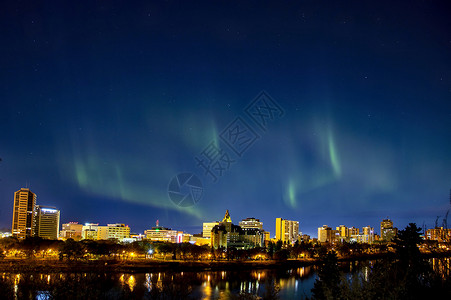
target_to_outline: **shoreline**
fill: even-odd
[[[263,261],[191,261],[169,260],[165,261],[161,260],[140,260],[142,259],[130,260],[102,259],[90,260],[62,261],[54,259],[6,259],[0,260],[0,272],[9,273],[19,273],[28,272],[41,273],[78,272],[137,273],[141,273],[165,271],[181,272],[184,271],[233,271],[267,269],[289,269],[319,264],[321,262],[317,259],[291,259],[280,261],[273,260]],[[388,258],[394,257],[392,253],[383,253],[381,254],[368,254],[343,258],[339,258],[339,262],[360,261]],[[434,253],[426,253],[422,255],[425,258],[451,257],[451,251],[446,252]]]
[[[245,269],[249,270],[258,269],[288,269],[317,264],[317,260],[308,260],[264,261],[260,262],[252,261],[173,261],[147,260],[121,261],[112,259],[84,261],[86,260],[70,261],[48,260],[7,259],[0,261],[0,272],[13,273],[31,272],[44,273],[69,272],[103,272],[144,273],[167,271],[179,272],[188,271],[239,271]]]

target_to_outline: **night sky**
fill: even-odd
[[[315,237],[321,225],[372,226],[379,232],[380,221],[388,215],[400,229],[412,222],[432,228],[437,216],[443,216],[450,206],[451,170],[451,11],[448,1],[302,1],[295,2],[237,1],[162,1],[154,2],[80,1],[45,2],[12,1],[1,4],[0,15],[0,199],[0,226],[11,228],[13,192],[28,185],[37,195],[38,204],[55,206],[61,210],[61,222],[126,223],[137,233],[155,225],[157,218],[162,226],[199,233],[203,222],[221,219],[228,208],[234,224],[246,217],[258,217],[273,236],[276,217],[300,221],[300,230]],[[168,197],[168,184],[176,174],[195,173],[205,189],[197,205],[187,208],[176,206]],[[196,161],[212,142],[222,150],[221,156],[234,160],[215,182]],[[235,119],[250,127],[256,138],[243,152],[238,155],[221,139]],[[263,129],[246,114],[246,108],[264,90],[282,111],[272,113]]]

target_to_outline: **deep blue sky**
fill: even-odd
[[[447,1],[326,1],[270,2],[162,1],[157,3],[104,1],[53,3],[11,1],[0,8],[0,158],[0,226],[10,227],[14,192],[27,184],[38,196],[38,204],[57,206],[61,211],[61,221],[98,222],[102,224],[117,222],[126,223],[137,233],[149,228],[159,219],[160,225],[200,233],[202,222],[221,219],[228,208],[235,223],[246,217],[258,217],[273,235],[276,217],[299,220],[301,231],[315,235],[320,225],[375,226],[379,232],[379,222],[388,215],[399,228],[412,221],[432,227],[437,216],[443,216],[448,208],[451,179],[451,11]],[[261,136],[215,183],[197,167],[195,158],[213,141],[232,154],[218,136],[238,115]],[[171,178],[181,172],[195,172],[202,181],[206,190],[197,205],[188,209],[177,208],[168,198],[167,187]],[[264,89],[283,109],[285,114],[269,122],[265,133],[245,115],[244,109]]]

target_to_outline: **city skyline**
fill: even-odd
[[[131,226],[119,223],[114,223],[108,222],[107,226],[91,222],[80,223],[75,220],[64,222],[60,222],[60,212],[56,207],[39,205],[36,200],[38,195],[32,192],[29,188],[22,188],[14,193],[14,200],[13,218],[18,219],[14,215],[20,211],[33,217],[26,217],[26,222],[31,224],[26,236],[38,236],[50,239],[55,239],[66,238],[66,236],[60,236],[60,224],[63,231],[65,226],[75,226],[88,227],[92,226],[102,228],[101,236],[106,236],[107,228],[110,226],[128,228],[128,234],[142,235],[146,236],[147,229],[142,232],[136,231],[131,231]],[[253,228],[263,230],[263,233],[267,232],[271,239],[280,240],[283,242],[293,243],[303,236],[307,235],[314,239],[314,235],[308,232],[303,232],[299,226],[300,221],[294,220],[288,220],[278,217],[275,218],[275,229],[273,235],[270,235],[271,231],[267,230],[268,224],[265,229],[260,219],[253,217],[247,217],[240,220],[239,225],[242,229]],[[198,226],[202,229],[200,232],[188,232],[185,230],[179,231],[185,234],[193,235],[200,234],[204,237],[210,237],[211,230],[217,225],[223,224],[218,220],[216,221],[207,221]],[[366,228],[371,228],[371,234],[378,234],[383,241],[385,238],[382,228],[386,228],[391,230],[395,229],[391,239],[397,234],[397,228],[393,225],[393,221],[388,218],[380,222],[381,230],[379,233],[370,226],[362,226],[362,233],[366,231]],[[359,227],[340,225],[335,232],[340,236],[348,236],[347,230],[357,230],[349,232],[349,236],[359,233]],[[13,221],[13,225],[11,228],[12,235],[19,238],[24,238],[25,234],[22,227],[19,231],[17,225],[17,221]],[[155,220],[156,227],[151,228],[160,228],[166,230],[171,230],[177,233],[179,229],[162,227],[159,224],[159,220]],[[232,224],[232,220],[228,208],[222,222],[226,221]],[[320,239],[320,226],[318,230],[317,238]],[[43,225],[40,221],[41,217],[44,221]],[[334,230],[327,225],[322,226]],[[31,194],[32,204],[29,204]],[[23,202],[18,202],[19,198]],[[341,230],[346,229],[346,233]],[[31,208],[32,210],[27,212]]]
[[[432,228],[438,216],[444,217],[450,206],[451,168],[451,41],[449,10],[446,1],[397,3],[385,0],[374,3],[350,2],[346,4],[290,3],[223,3],[174,1],[128,5],[113,3],[6,3],[0,13],[1,34],[0,117],[0,227],[11,227],[12,195],[19,187],[28,186],[37,193],[39,204],[57,207],[61,212],[61,223],[70,221],[131,224],[140,233],[159,219],[161,224],[188,232],[202,232],[202,222],[221,220],[227,208],[236,219],[259,218],[273,235],[275,231],[274,217],[297,220],[302,231],[313,236],[323,224],[347,224],[361,228],[370,224],[375,227],[387,215],[399,229],[412,222]],[[177,193],[179,180],[189,177],[192,194],[187,199]],[[205,164],[214,149],[216,162],[226,167],[223,171]],[[245,138],[233,138],[238,127],[247,129]]]

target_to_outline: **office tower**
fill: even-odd
[[[298,239],[299,229],[299,222],[297,221],[285,220],[281,218],[276,218],[276,240],[281,240],[282,242],[293,243]]]
[[[34,230],[34,235],[39,237],[54,240],[59,238],[59,233],[60,211],[53,207],[38,205],[36,205],[35,213]]]
[[[263,223],[258,219],[252,217],[250,218],[246,218],[239,222],[239,226],[244,229],[245,228],[252,228],[263,229]]]
[[[34,224],[34,217],[36,201],[36,194],[32,193],[28,188],[21,188],[20,190],[14,193],[13,219],[12,222],[12,235],[20,239],[33,236],[34,230],[33,226]]]

